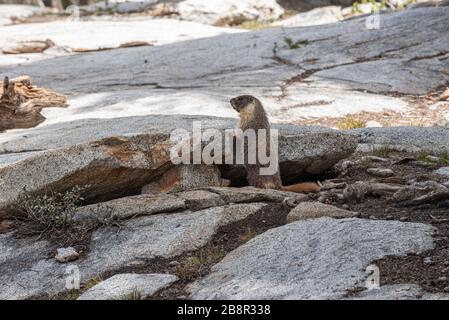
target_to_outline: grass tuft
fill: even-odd
[[[206,246],[195,253],[195,255],[186,258],[176,270],[176,273],[179,278],[185,281],[193,280],[199,276],[201,277],[206,275],[211,265],[216,263],[222,259],[225,255],[225,251],[223,247],[219,246]]]
[[[347,116],[339,121],[336,126],[337,126],[338,129],[343,130],[347,130],[360,128],[364,128],[366,124],[366,122],[354,116]]]
[[[136,289],[133,290],[133,291],[128,294],[124,295],[121,299],[122,300],[142,300],[142,296],[141,292],[140,292]]]
[[[310,43],[310,41],[306,39],[294,41],[292,38],[286,36],[285,38],[284,36],[284,41],[290,50],[291,49],[297,49],[301,47],[303,45],[309,45]]]
[[[82,195],[86,191],[89,186],[80,187],[75,185],[73,188],[63,193],[55,192],[49,192],[42,195],[28,194],[25,189],[23,195],[19,197],[14,206],[19,213],[16,219],[17,228],[21,234],[29,236],[38,236],[41,238],[54,241],[60,246],[72,246],[84,240],[94,226],[85,224],[78,224],[74,222],[73,217],[76,210],[84,199]]]
[[[379,147],[377,147],[372,150],[372,154],[375,156],[384,158],[388,158],[392,153],[396,151],[393,147],[387,144],[386,144]]]

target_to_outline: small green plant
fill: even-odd
[[[372,154],[375,156],[385,158],[389,157],[392,152],[396,151],[393,147],[388,144],[383,144],[385,145],[378,146],[374,148],[373,147]]]
[[[361,166],[365,168],[369,168],[373,167],[373,161],[368,158],[362,158],[359,163],[360,163]]]
[[[23,213],[23,218],[28,221],[32,222],[35,226],[37,231],[43,231],[57,229],[63,229],[72,223],[73,214],[78,206],[84,199],[82,196],[87,187],[74,186],[73,188],[63,193],[55,192],[51,192],[47,194],[36,196],[29,194],[24,194],[17,203],[19,211]]]
[[[435,155],[422,151],[416,155],[416,159],[420,161],[436,165],[444,166],[445,165],[449,165],[449,152],[445,151],[442,152]],[[438,160],[434,160],[433,161],[432,156],[438,158]]]
[[[449,151],[445,151],[447,150],[444,151],[439,154],[439,156],[441,159],[442,164],[445,165],[449,165]]]
[[[337,126],[338,129],[343,130],[347,130],[360,128],[364,128],[366,124],[366,122],[362,120],[357,117],[353,116],[347,116],[339,121],[336,126]]]
[[[15,205],[15,209],[21,214],[16,217],[19,232],[24,234],[52,240],[63,246],[72,245],[81,241],[88,235],[89,231],[93,229],[94,225],[82,224],[78,224],[73,221],[73,217],[78,207],[84,199],[82,195],[86,191],[89,186],[84,187],[76,186],[62,193],[58,192],[48,192],[42,195],[36,195],[25,191]]]
[[[95,218],[96,222],[96,225],[100,227],[110,227],[114,226],[117,227],[121,227],[121,223],[120,219],[116,216],[112,207],[107,205],[106,206],[98,204],[92,209],[92,213]]]
[[[285,42],[289,49],[297,49],[301,47],[301,45],[309,45],[310,43],[310,41],[306,39],[294,41],[292,38],[285,36],[284,38],[284,42]]]
[[[103,278],[101,276],[97,276],[93,278],[92,278],[86,282],[83,286],[83,289],[86,290],[90,289],[103,281]]]
[[[78,299],[81,293],[80,290],[76,289],[71,289],[49,297],[50,300],[55,300],[59,301],[64,300],[74,300]]]

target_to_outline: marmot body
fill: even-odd
[[[268,118],[261,102],[255,97],[248,95],[243,95],[231,99],[230,102],[232,106],[240,115],[240,119],[239,128],[243,131],[250,129],[254,129],[257,137],[259,142],[258,129],[265,129],[267,146],[266,148],[267,154],[270,150],[270,125]],[[249,185],[259,188],[283,190],[301,193],[316,192],[321,188],[316,183],[302,183],[284,187],[281,180],[279,167],[275,174],[271,175],[260,175],[260,168],[264,166],[258,163],[258,158],[256,164],[246,164],[247,176]],[[245,152],[248,152],[248,148],[245,143]]]

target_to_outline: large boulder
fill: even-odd
[[[357,219],[343,219],[322,218],[295,222],[268,231],[254,238],[229,254],[220,262],[213,267],[209,275],[188,286],[192,299],[335,299],[344,297],[348,290],[364,285],[367,275],[364,271],[371,262],[388,255],[404,255],[410,252],[420,252],[434,248],[432,237],[435,228],[427,225],[394,221],[376,221]]]
[[[397,284],[395,285],[384,285],[376,289],[366,290],[347,298],[350,300],[421,300],[449,300],[449,294],[445,293],[429,293],[424,291],[420,286],[413,284]]]
[[[257,20],[264,21],[273,20],[279,18],[284,12],[281,6],[279,6],[275,0],[224,0],[217,2],[206,0],[184,0],[177,4],[175,9],[182,19],[195,21],[207,24],[226,24],[227,21],[234,21],[234,20],[242,22],[246,20]]]
[[[168,286],[177,280],[176,276],[168,274],[117,274],[106,280],[101,282],[88,290],[79,297],[78,300],[122,300],[143,299],[151,297],[156,292]]]
[[[34,136],[21,137],[0,144],[4,149],[20,151],[15,154],[9,153],[0,156],[0,173],[2,177],[0,184],[0,216],[14,211],[14,204],[23,193],[38,193],[46,190],[65,191],[76,185],[87,186],[85,198],[89,201],[107,200],[128,195],[139,194],[143,186],[155,180],[174,166],[170,158],[170,150],[173,144],[170,140],[170,134],[174,129],[183,128],[192,131],[192,122],[198,120],[204,124],[204,129],[213,127],[222,130],[236,124],[229,119],[173,116],[149,116],[145,118],[135,119],[131,118],[115,119],[96,126],[94,121],[84,126],[68,125],[51,128],[41,127]],[[279,157],[281,172],[286,182],[299,177],[305,173],[319,174],[330,168],[338,161],[352,154],[356,147],[355,139],[350,136],[332,132],[315,133],[313,128],[303,128],[292,126],[281,126],[281,135],[279,145]],[[202,179],[193,187],[217,186],[219,181],[216,175],[212,180]],[[26,149],[31,150],[38,148],[51,150],[37,152],[20,152]],[[122,136],[107,137],[113,133],[114,127],[118,127],[118,131]],[[246,174],[237,170],[232,179]],[[152,189],[156,191],[176,191],[162,188]],[[62,134],[55,136],[55,130]]]
[[[388,128],[367,128],[350,130],[348,133],[356,135],[359,143],[358,149],[361,151],[371,151],[377,149],[389,149],[414,153],[422,151],[430,153],[440,154],[445,152],[449,152],[449,128],[433,127],[434,128],[416,127],[392,127]]]
[[[68,289],[66,285],[68,280],[75,276],[79,278],[82,284],[107,272],[112,272],[144,262],[160,258],[169,258],[198,249],[207,244],[212,238],[220,227],[242,220],[256,213],[267,205],[263,203],[249,203],[209,208],[195,212],[187,211],[144,216],[124,221],[120,228],[114,227],[107,227],[101,228],[94,232],[87,251],[87,257],[77,260],[76,265],[62,264],[53,258],[52,253],[54,249],[52,243],[34,238],[19,238],[12,232],[0,235],[0,299],[25,299],[33,297],[46,297],[64,292]]]
[[[449,41],[447,29],[449,7],[409,9],[381,15],[381,29],[366,28],[366,16],[336,23],[306,28],[276,28],[233,34],[224,34],[214,37],[159,46],[121,49],[62,57],[20,66],[1,67],[0,72],[12,77],[27,73],[40,85],[70,96],[70,107],[65,110],[45,110],[46,125],[87,119],[91,122],[114,117],[126,117],[156,114],[179,114],[236,117],[236,113],[229,105],[229,98],[239,94],[251,94],[260,98],[273,122],[313,123],[318,119],[333,119],[362,112],[378,114],[390,110],[397,115],[419,106],[409,101],[404,95],[425,95],[448,82],[444,70],[449,69],[445,43]],[[307,43],[295,49],[288,46],[286,38]],[[19,132],[5,133],[11,139]],[[421,27],[421,21],[427,21],[426,28]]]
[[[311,26],[332,23],[340,21],[344,19],[344,18],[341,12],[341,7],[335,6],[325,6],[327,7],[318,8],[311,10],[307,12],[300,13],[286,19],[278,21],[272,24],[273,26],[288,27],[298,27]]]
[[[52,11],[48,8],[44,8],[36,6],[31,5],[11,4],[0,4],[0,26],[10,24],[19,20],[24,19],[30,17],[34,15],[41,15]]]
[[[355,217],[359,215],[359,213],[347,210],[342,209],[329,205],[318,202],[312,201],[314,202],[302,202],[300,203],[290,211],[287,217],[287,221],[288,223],[301,220],[311,219],[315,219],[323,217],[340,218],[348,218]]]
[[[23,61],[30,62],[57,56],[118,48],[128,48],[134,46],[162,45],[175,42],[215,36],[225,33],[231,33],[244,32],[244,30],[204,25],[190,21],[181,21],[173,19],[153,19],[132,18],[120,20],[101,20],[73,21],[61,20],[38,23],[39,28],[30,26],[30,24],[19,24],[6,27],[0,26],[0,30],[4,36],[0,40],[0,66],[17,63]],[[20,53],[18,49],[12,50],[7,48],[21,48],[31,41],[42,41],[51,39],[52,47],[39,51],[34,50],[35,55],[12,55],[6,53]]]
[[[220,171],[217,166],[211,165],[180,165],[170,169],[155,181],[147,185],[142,188],[142,193],[163,192],[170,192],[185,191],[208,186],[222,186],[223,183],[221,177]]]

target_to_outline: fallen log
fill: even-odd
[[[6,76],[4,81],[0,81],[0,132],[5,130],[19,128],[28,128],[36,126],[45,120],[45,117],[40,114],[41,110],[48,107],[67,107],[67,98],[63,95],[57,93],[46,89],[33,86],[30,77],[26,76],[22,76],[11,80]]]

